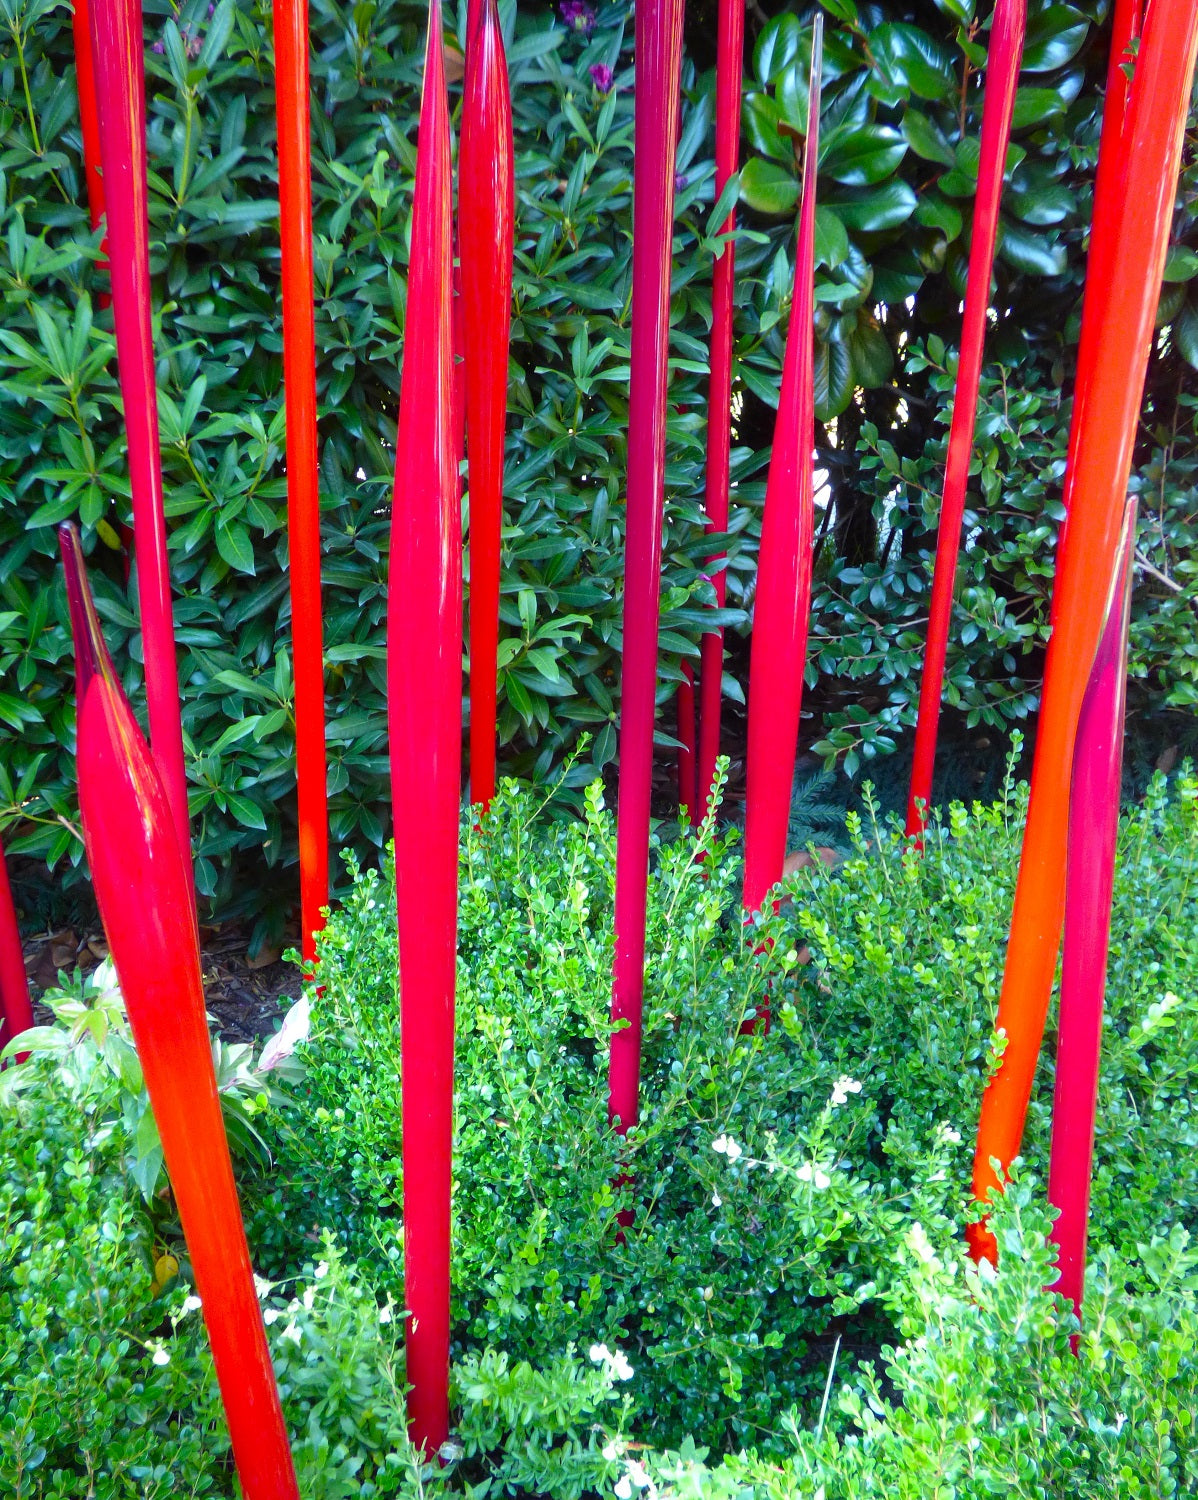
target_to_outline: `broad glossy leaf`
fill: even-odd
[[[848,132],[831,135],[821,155],[821,171],[835,180],[849,186],[871,187],[893,174],[906,155],[907,142],[903,135],[892,126],[873,123]]]
[[[1024,273],[1039,276],[1059,276],[1065,271],[1068,259],[1065,247],[1045,237],[1037,235],[1004,217],[1001,222],[998,254],[1008,263]]]
[[[830,196],[828,201],[848,230],[866,233],[877,233],[898,227],[910,218],[918,201],[914,190],[905,182],[893,180],[875,189]]]
[[[902,131],[913,151],[923,159],[940,163],[951,167],[955,160],[953,149],[933,119],[910,107],[905,113],[902,122]]]
[[[1032,17],[1029,22],[1022,58],[1022,69],[1026,72],[1047,72],[1063,67],[1074,57],[1086,39],[1090,23],[1082,13],[1070,5],[1052,5]]]
[[[850,247],[848,235],[843,223],[834,211],[825,205],[817,205],[815,224],[815,263],[833,269],[848,255]]]
[[[814,377],[815,410],[817,419],[824,422],[830,421],[846,409],[855,389],[853,374],[853,360],[847,344],[838,340],[828,341],[817,340],[815,348]]]
[[[869,47],[887,79],[896,87],[909,90],[922,99],[941,100],[952,97],[958,89],[955,60],[951,52],[927,33],[915,26],[903,23],[885,23],[869,33]]]
[[[778,163],[757,157],[747,163],[741,174],[740,196],[750,208],[765,214],[779,215],[791,212],[797,204],[799,185],[795,177]]]

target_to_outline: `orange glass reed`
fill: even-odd
[[[89,16],[97,91],[119,379],[125,418],[137,564],[138,594],[151,748],[171,810],[179,846],[184,855],[194,908],[188,807],[161,472],[152,332],[148,229],[143,31],[141,0],[90,0]]]
[[[78,783],[84,840],[97,902],[124,999],[202,1305],[238,1474],[246,1500],[297,1500],[298,1489],[254,1283],[212,1064],[188,864],[180,848],[161,778],[122,691],[105,646],[88,585],[78,534],[71,525],[59,527],[76,657]]]
[[[315,960],[315,934],[324,926],[329,884],[328,822],[321,594],[320,517],[315,354],[307,0],[274,0],[275,74],[278,139],[287,464],[288,538],[295,704],[302,954],[307,961]]]
[[[952,604],[974,430],[993,261],[999,222],[999,207],[1026,24],[1026,0],[997,0],[988,51],[978,173],[962,331],[939,523],[906,824],[907,835],[922,834],[930,804]]]
[[[729,517],[730,487],[731,401],[735,267],[734,245],[729,241],[714,262],[713,272],[705,500],[709,531],[726,532]],[[715,197],[719,197],[738,168],[745,22],[744,0],[719,0],[716,83]],[[712,789],[721,736],[723,657],[723,630],[718,627],[703,634],[700,644],[696,807],[692,807],[692,821],[701,818]],[[722,552],[708,559],[717,569],[712,576],[717,608],[723,608],[726,598],[726,574]],[[735,229],[735,212],[731,209],[719,232],[730,235]]]
[[[509,84],[496,0],[480,0],[468,39],[459,154],[458,212],[464,334],[469,490],[470,591],[469,622],[471,800],[486,809],[495,793],[497,661],[505,428],[513,270],[514,200],[514,147]]]
[[[814,523],[814,241],[823,29],[822,13],[817,12],[814,25],[807,126],[792,302],[762,526],[750,661],[746,771],[746,815],[743,901],[746,913],[757,913],[772,887],[782,878],[798,740],[811,599]]]
[[[34,1025],[21,940],[3,848],[0,844],[0,1049],[12,1038]]]
[[[983,1202],[999,1181],[990,1160],[1004,1173],[1019,1148],[1045,1022],[1062,932],[1071,772],[1079,714],[1105,620],[1171,218],[1198,34],[1198,7],[1190,0],[1154,0],[1147,13],[1126,120],[1103,132],[1102,152],[1124,153],[1122,170],[1099,169],[1064,494],[1067,517],[1058,548],[1052,619],[1028,810],[997,1024],[1008,1040],[1002,1063],[984,1094],[974,1162],[973,1191]],[[994,1259],[998,1249],[984,1222],[970,1227],[969,1242],[974,1257]]]
[[[388,711],[397,886],[401,1020],[405,1286],[410,1429],[414,1442],[433,1455],[448,1435],[449,1277],[456,919],[462,714],[462,553],[452,365],[452,257],[450,133],[439,0],[430,2],[415,181],[391,536],[388,618]]]
[[[630,393],[624,593],[612,1021],[629,1023],[611,1034],[608,1113],[621,1134],[636,1122],[638,1113],[651,794],[656,691],[665,467],[666,405],[672,240],[684,0],[638,0],[635,15],[635,94]]]

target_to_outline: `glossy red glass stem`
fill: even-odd
[[[990,1163],[996,1158],[1003,1173],[1018,1153],[1054,977],[1064,915],[1066,853],[1071,773],[1079,714],[1103,629],[1174,202],[1180,153],[1198,36],[1198,8],[1189,0],[1151,0],[1139,52],[1126,122],[1103,132],[1102,151],[1125,152],[1122,171],[1098,172],[1098,194],[1118,193],[1117,207],[1096,200],[1093,234],[1111,237],[1109,246],[1091,243],[1090,265],[1104,267],[1103,276],[1087,276],[1064,496],[1066,519],[1058,546],[1052,617],[1028,811],[997,1021],[1008,1039],[1002,1063],[984,1094],[974,1164],[973,1191],[982,1202],[1000,1181]],[[974,1256],[992,1258],[998,1251],[985,1223],[970,1227],[969,1240]]]
[[[822,14],[816,13],[807,130],[791,312],[762,524],[750,659],[746,769],[746,815],[743,901],[746,913],[756,913],[783,874],[800,719],[810,613],[814,527],[814,239],[822,47]]]
[[[735,268],[734,245],[729,241],[714,262],[713,271],[705,499],[708,529],[717,533],[728,530],[730,495],[731,402]],[[744,0],[719,0],[716,81],[716,171],[714,192],[717,199],[738,167],[745,22]],[[721,739],[723,657],[723,629],[705,632],[700,643],[696,814],[701,818],[711,793]],[[726,598],[726,576],[723,552],[709,558],[717,608],[723,608]],[[735,231],[735,213],[732,209],[719,230],[724,235]]]
[[[315,936],[324,926],[329,887],[328,819],[321,591],[321,551],[315,353],[307,0],[274,0],[275,77],[278,138],[287,463],[288,537],[295,706],[302,954],[306,961],[315,961]]]
[[[138,593],[151,747],[172,814],[180,848],[185,854],[192,894],[189,821],[161,471],[151,318],[146,161],[143,33],[141,0],[90,0],[89,15],[98,102],[113,304],[120,385],[126,428],[137,564]]]
[[[638,0],[635,17],[636,78],[633,182],[633,278],[631,312],[631,356],[622,666],[612,1021],[628,1023],[612,1035],[609,1074],[609,1116],[621,1134],[636,1122],[638,1111],[651,792],[657,668],[664,485],[670,289],[682,39],[683,0]]]
[[[943,488],[906,821],[907,835],[922,835],[932,794],[934,766],[954,589],[974,431],[993,262],[999,224],[999,208],[1026,24],[1026,0],[996,0],[988,54],[978,172],[962,330]]]
[[[697,743],[696,698],[693,666],[687,662],[682,665],[682,680],[679,684],[676,695],[678,753],[677,760],[677,778],[679,809],[687,811],[692,826],[697,826],[702,821],[703,809],[697,796]]]
[[[89,210],[89,221],[93,229],[98,227],[105,214],[105,202],[101,163],[100,131],[89,17],[89,0],[75,0],[73,11],[73,36],[85,179]]]
[[[122,991],[201,1301],[240,1481],[247,1500],[297,1500],[298,1489],[254,1283],[212,1063],[188,864],[180,849],[161,778],[122,691],[105,646],[88,586],[77,532],[65,525],[60,532],[77,666],[78,782],[84,840],[99,910]]]
[[[19,927],[3,848],[0,844],[0,1050],[9,1040],[34,1025]]]
[[[397,885],[401,1011],[405,1269],[410,1429],[414,1442],[432,1456],[448,1435],[449,1276],[456,918],[462,715],[462,562],[458,470],[453,427],[451,157],[439,0],[431,0],[417,154],[392,521],[388,621],[388,709]]]
[[[464,333],[469,490],[470,596],[469,613],[470,719],[470,798],[485,810],[495,793],[497,668],[505,432],[514,250],[514,145],[509,84],[496,0],[479,0],[476,20],[468,41],[459,156],[458,204]]]
[[[1048,1190],[1049,1202],[1061,1211],[1050,1235],[1058,1247],[1059,1277],[1052,1288],[1070,1299],[1080,1317],[1083,1293],[1102,1024],[1121,789],[1129,630],[1136,505],[1128,504],[1114,594],[1095,663],[1080,710],[1071,781],[1063,951],[1054,1102]]]

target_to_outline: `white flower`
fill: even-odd
[[[948,1123],[942,1122],[937,1129],[941,1140],[946,1143],[953,1144],[959,1144],[962,1138],[960,1132],[951,1127]]]
[[[702,1289],[702,1293],[701,1294],[704,1301],[708,1302],[712,1300],[714,1293],[713,1286],[709,1285]]]
[[[862,1092],[862,1084],[846,1075],[842,1075],[834,1084],[829,1106],[835,1108],[844,1105],[848,1100],[849,1094]]]
[[[328,1273],[329,1269],[329,1265],[327,1261],[320,1261],[315,1268],[314,1274],[315,1280],[322,1280]]]
[[[595,1344],[590,1347],[588,1354],[591,1361],[598,1364],[610,1360],[611,1357],[610,1352],[605,1344]]]
[[[651,1484],[650,1477],[640,1462],[632,1458],[628,1463],[628,1475],[636,1486],[641,1489],[648,1488]]]
[[[734,1162],[743,1154],[742,1147],[733,1139],[725,1134],[720,1134],[712,1143],[712,1149],[718,1154],[724,1154],[730,1162]]]
[[[311,1311],[314,1305],[315,1299],[315,1290],[312,1286],[305,1290],[302,1300],[302,1305],[306,1311]]]
[[[725,1134],[722,1134],[713,1140],[712,1145],[712,1150],[719,1154],[723,1154],[727,1151],[728,1141]]]
[[[379,1322],[384,1325],[392,1323],[392,1308],[390,1303],[389,1303],[379,1310]]]
[[[627,1381],[633,1378],[634,1370],[623,1353],[618,1350],[611,1360],[611,1368],[616,1378],[622,1381]]]
[[[289,1339],[297,1345],[302,1341],[302,1333],[299,1327],[293,1321],[282,1331],[282,1337]]]
[[[170,1362],[170,1356],[164,1348],[158,1347],[154,1352],[152,1358],[153,1364],[157,1366],[167,1366]]]
[[[278,1320],[281,1315],[280,1309],[275,1308],[268,1308],[264,1314],[264,1321],[267,1326],[272,1325]]]
[[[292,1054],[299,1043],[307,1039],[310,1033],[310,1005],[307,997],[302,997],[288,1011],[278,1032],[268,1039],[260,1055],[257,1069],[260,1074],[270,1071]]]
[[[602,1450],[602,1457],[608,1462],[614,1462],[618,1460],[622,1452],[622,1444],[617,1440],[610,1440]]]
[[[722,1204],[722,1200],[718,1192],[719,1191],[713,1191],[712,1200],[713,1207],[719,1208]]]
[[[812,1163],[804,1162],[796,1171],[797,1178],[801,1181],[813,1183],[816,1190],[821,1191],[830,1186],[831,1180],[828,1175]]]
[[[255,1274],[253,1278],[257,1295],[260,1300],[269,1294],[272,1284],[268,1281]]]
[[[632,1490],[632,1486],[629,1478],[625,1473],[616,1483],[614,1487],[614,1492],[618,1500],[631,1500]]]
[[[180,1316],[186,1316],[193,1312],[198,1311],[201,1307],[201,1300],[198,1296],[192,1295],[188,1295],[185,1299],[182,1305]]]

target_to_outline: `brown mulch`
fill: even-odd
[[[206,1007],[217,1021],[222,1038],[236,1042],[258,1041],[274,1031],[277,1020],[300,991],[299,969],[281,960],[277,952],[264,950],[252,961],[248,952],[249,932],[233,924],[215,928],[201,927],[203,973]],[[68,928],[26,936],[23,944],[26,967],[34,1000],[35,1023],[42,1024],[53,1020],[50,1011],[37,1000],[43,990],[57,985],[60,970],[70,975],[76,967],[89,974],[107,955],[107,946],[98,925],[94,932],[81,932]]]

